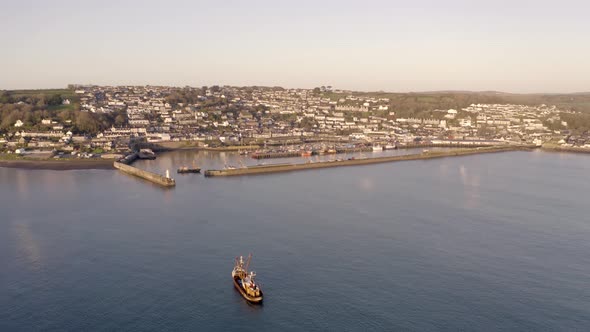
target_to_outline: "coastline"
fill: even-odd
[[[114,169],[113,163],[113,159],[88,159],[66,160],[52,160],[44,159],[38,160],[26,159],[4,160],[0,159],[0,168],[14,168],[34,170],[78,170],[99,169],[110,170]]]
[[[437,152],[431,152],[427,154],[418,154],[390,157],[385,157],[325,162],[307,164],[271,165],[260,167],[240,168],[233,170],[208,170],[203,172],[209,176],[229,176],[270,173],[341,166],[361,165],[408,160],[418,160],[474,154],[520,150],[531,150],[533,146],[505,146],[499,147],[464,148],[459,151]],[[34,170],[86,170],[93,169],[114,170],[113,159],[71,159],[67,160],[61,159],[57,160],[51,159],[4,159],[0,158],[0,168],[14,168]],[[240,149],[253,149],[259,147],[251,145],[239,147],[233,146],[218,148],[190,147],[169,149],[165,151],[196,150],[218,152],[236,152]],[[544,146],[539,149],[548,152],[590,154],[590,149],[574,148],[565,148],[553,146]]]

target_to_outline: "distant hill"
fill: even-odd
[[[590,113],[590,92],[571,93],[567,94],[551,93],[519,94],[495,91],[435,91],[431,92],[406,92],[402,93],[382,92],[352,92],[353,95],[364,96],[369,96],[379,98],[389,98],[392,102],[393,107],[402,111],[409,111],[407,110],[420,111],[450,108],[460,109],[474,103],[520,104],[527,105],[538,105],[542,104],[553,105],[569,110]],[[341,98],[349,93],[336,94],[332,92],[326,94],[333,99]]]

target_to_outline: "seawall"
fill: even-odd
[[[548,146],[544,146],[543,145],[542,150],[552,152],[559,152],[580,153],[590,153],[590,148],[574,147],[568,147]]]
[[[235,176],[274,173],[323,168],[333,167],[352,166],[364,165],[390,162],[431,159],[449,157],[470,155],[486,153],[492,153],[522,150],[529,150],[533,148],[532,146],[520,146],[507,146],[465,149],[448,151],[434,152],[398,156],[345,160],[320,162],[300,164],[288,164],[272,165],[256,166],[232,169],[212,170],[207,170],[204,174],[209,177],[220,176]]]
[[[136,176],[165,187],[172,187],[176,185],[175,180],[155,173],[150,172],[122,163],[118,162],[114,162],[113,166],[123,172],[129,174]]]
[[[482,143],[477,141],[464,141],[459,143],[411,143],[397,144],[395,148],[401,149],[424,148],[434,147],[459,148],[466,148],[489,147],[497,147],[502,146],[497,144]]]

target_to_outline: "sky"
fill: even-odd
[[[256,85],[306,88],[327,85],[342,89],[398,92],[451,90],[522,92],[590,92],[590,1],[500,0],[490,1],[428,0],[300,1],[254,0],[244,1],[112,0],[90,1],[0,0],[0,89],[49,88],[64,87],[68,84],[201,86],[220,85],[249,86]]]

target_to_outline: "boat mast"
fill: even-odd
[[[246,273],[247,275],[248,268],[251,261],[252,255],[251,253],[250,253],[247,259],[244,270]]]

